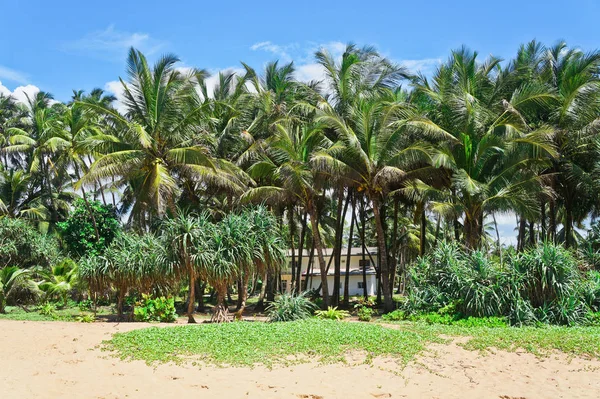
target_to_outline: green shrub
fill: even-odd
[[[87,323],[92,323],[96,321],[96,319],[94,315],[92,314],[82,314],[78,316],[77,315],[76,319],[78,322]]]
[[[89,299],[87,299],[79,302],[77,306],[82,311],[88,311],[92,310],[93,306],[93,301]]]
[[[398,321],[405,320],[408,318],[408,314],[404,310],[398,309],[389,313],[382,315],[382,319],[386,321]]]
[[[358,308],[357,313],[358,318],[360,321],[364,321],[369,322],[374,314],[374,310],[371,308],[363,306]]]
[[[337,320],[341,320],[349,316],[349,312],[344,310],[340,310],[336,307],[332,307],[330,306],[325,310],[319,310],[315,312],[315,316],[318,318],[322,319]]]
[[[163,297],[153,298],[148,295],[143,295],[141,301],[137,303],[134,312],[134,320],[144,322],[174,322],[177,317],[174,304],[174,299]]]
[[[600,310],[600,274],[591,272],[583,276],[573,255],[561,246],[548,243],[542,243],[521,253],[506,253],[504,264],[480,251],[465,252],[455,243],[440,243],[429,256],[420,259],[409,270],[408,294],[402,309],[412,315],[435,313],[442,316],[449,315],[457,319],[473,317],[481,318],[506,317],[511,324],[519,326],[542,323],[566,325],[586,324],[589,313]],[[431,322],[446,322],[437,316],[430,315]]]
[[[266,308],[266,313],[270,322],[285,322],[309,318],[317,307],[316,305],[309,300],[306,293],[302,293],[298,295],[283,294],[279,297]]]
[[[57,223],[57,227],[68,249],[71,254],[79,257],[87,255],[96,255],[100,254],[108,247],[118,234],[120,229],[120,224],[115,206],[109,205],[105,205],[97,201],[88,201],[87,205],[83,199],[79,199],[75,201],[74,208],[66,221]],[[95,227],[94,225],[91,215],[94,215]]]
[[[39,312],[41,315],[48,316],[54,316],[56,313],[56,309],[57,311],[55,304],[48,302],[45,303],[39,307]]]

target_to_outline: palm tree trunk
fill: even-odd
[[[349,308],[349,278],[351,258],[352,244],[353,237],[354,231],[354,226],[356,222],[355,214],[354,210],[355,204],[355,197],[349,190],[348,196],[351,197],[352,203],[352,214],[348,241],[348,245],[346,259],[345,279],[344,284],[344,297],[343,304],[344,308]]]
[[[526,223],[526,219],[522,216],[521,215],[519,223],[519,227],[517,243],[517,250],[520,252],[524,250],[525,246]]]
[[[188,323],[196,323],[193,315],[194,311],[195,297],[195,277],[194,273],[192,269],[191,263],[188,259],[188,264],[189,286],[188,307],[187,309]]]
[[[241,279],[241,283],[239,288],[238,289],[239,307],[236,309],[239,315],[240,315],[244,312],[246,305],[248,294],[247,285],[248,287],[249,275],[245,272],[243,276]]]
[[[419,206],[420,210],[420,247],[419,254],[420,256],[424,256],[425,252],[426,242],[426,227],[427,221],[425,211],[425,205],[423,201]]]
[[[217,302],[213,310],[213,314],[211,318],[211,322],[216,323],[228,322],[231,321],[228,316],[228,309],[225,298],[227,293],[227,286],[223,285],[219,285],[221,286],[215,288],[217,292]]]
[[[571,203],[567,200],[565,203],[565,222],[564,226],[565,234],[565,248],[572,248],[575,244],[573,238],[573,211]]]
[[[466,244],[469,249],[478,249],[481,243],[481,233],[482,231],[480,226],[482,218],[481,211],[477,209],[471,209],[470,212],[466,212],[465,215],[464,227],[465,237]]]
[[[308,213],[304,211],[304,215],[302,221],[302,226],[301,230],[299,246],[298,251],[298,267],[296,273],[297,273],[296,278],[296,292],[300,292],[302,289],[301,284],[302,262],[303,254],[305,243],[305,238],[307,227],[307,217]]]
[[[390,259],[390,289],[392,294],[395,281],[397,265],[397,260],[398,252],[397,254],[398,244],[398,220],[399,202],[397,198],[394,198],[394,209],[392,239]]]
[[[266,292],[266,288],[268,275],[267,272],[264,272],[262,279],[261,289],[255,310],[258,311],[262,311],[264,308],[264,303]]]
[[[377,195],[372,195],[373,209],[375,220],[380,259],[380,264],[379,268],[381,272],[382,282],[382,288],[384,300],[384,311],[389,312],[393,310],[393,303],[392,296],[390,291],[387,252],[383,224],[380,213],[380,204]]]
[[[196,298],[198,302],[198,305],[195,311],[203,313],[205,312],[204,301],[204,296],[206,287],[206,283],[201,283],[197,278],[196,283],[196,288],[195,290],[196,294]]]
[[[311,225],[313,232],[313,239],[315,247],[316,248],[321,276],[322,296],[323,300],[323,304],[325,308],[329,306],[329,292],[328,287],[326,265],[323,252],[323,248],[319,230],[318,229],[318,216],[314,205],[311,200],[307,203],[310,216]]]
[[[556,215],[556,204],[554,198],[551,198],[549,202],[549,229],[548,233],[549,237],[548,238],[551,242],[555,243],[556,241],[556,232],[557,228]]]
[[[290,238],[291,262],[291,285],[290,290],[292,293],[295,292],[296,278],[296,268],[297,266],[296,261],[296,257],[294,244],[295,238],[295,229],[293,213],[293,206],[289,206],[288,209],[289,234]]]
[[[341,271],[341,263],[344,222],[349,204],[349,196],[346,197],[346,201],[344,203],[344,189],[340,187],[338,199],[338,203],[336,232],[336,236],[334,252],[334,291],[332,303],[335,307],[339,305],[340,295]],[[343,211],[342,209],[342,202],[344,204]]]

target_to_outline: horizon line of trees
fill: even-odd
[[[71,202],[78,198],[116,206],[130,228],[139,232],[155,231],[167,214],[175,218],[178,208],[210,213],[211,220],[220,221],[247,203],[264,203],[287,229],[287,243],[292,252],[293,290],[299,291],[302,249],[314,251],[320,272],[324,306],[337,305],[349,299],[339,291],[343,247],[377,245],[379,293],[386,311],[393,310],[392,295],[408,263],[432,250],[440,240],[459,241],[468,249],[485,249],[501,254],[502,249],[495,216],[506,212],[518,215],[518,251],[545,240],[576,248],[580,239],[575,229],[599,211],[600,52],[568,47],[563,41],[549,47],[534,40],[518,48],[515,57],[505,62],[491,55],[487,60],[465,47],[455,50],[430,78],[389,61],[373,48],[348,45],[340,59],[321,49],[314,56],[326,74],[322,82],[299,82],[292,63],[271,62],[260,72],[243,63],[244,73],[221,72],[215,87],[209,90],[205,69],[177,69],[178,57],[167,53],[151,65],[142,53],[132,48],[127,59],[127,78],[122,80],[125,113],[121,114],[113,107],[116,99],[97,88],[89,93],[76,91],[69,103],[55,103],[49,93],[39,92],[24,104],[0,95],[0,213],[10,218],[27,218],[50,234],[68,217]],[[333,246],[334,288],[329,299],[324,247]],[[94,236],[101,240],[93,216]]]

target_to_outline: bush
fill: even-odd
[[[97,201],[88,201],[87,205],[83,199],[79,199],[74,203],[74,208],[67,220],[57,224],[58,229],[70,253],[79,257],[87,255],[97,255],[102,253],[111,243],[117,235],[120,229],[120,224],[115,206],[109,205],[105,205]],[[96,223],[95,229],[91,216],[92,214]],[[97,229],[98,235],[95,234]]]
[[[408,314],[404,310],[398,309],[389,313],[382,315],[382,319],[386,321],[398,321],[405,320],[408,318]]]
[[[40,314],[46,316],[54,316],[56,312],[56,307],[53,303],[47,302],[46,303],[41,306],[40,305],[39,312]]]
[[[580,271],[576,260],[570,252],[560,246],[543,243],[522,253],[507,254],[505,264],[501,264],[481,251],[465,252],[455,243],[441,243],[429,256],[422,258],[410,269],[407,299],[401,308],[410,315],[434,313],[438,316],[429,316],[432,322],[446,322],[439,316],[450,315],[455,320],[472,317],[482,318],[497,317],[507,317],[511,324],[519,326],[541,323],[572,325],[587,323],[589,313],[600,310],[600,274],[591,271],[584,277]]]
[[[318,318],[322,319],[337,320],[341,320],[349,316],[350,315],[348,311],[343,310],[339,310],[337,307],[333,307],[329,306],[326,310],[319,310],[315,312],[315,316]]]
[[[266,314],[271,322],[284,322],[305,319],[311,317],[314,310],[318,307],[309,300],[306,292],[298,295],[283,294],[268,306],[266,310]]]
[[[96,317],[92,314],[82,314],[76,317],[76,321],[84,323],[92,323],[96,321]]]
[[[358,319],[361,321],[369,322],[374,314],[374,310],[368,307],[358,307],[357,313]]]
[[[30,268],[36,266],[47,268],[60,260],[61,256],[57,240],[50,236],[39,232],[39,231],[25,220],[4,217],[0,217],[0,265],[5,266],[17,266],[21,268]]]
[[[148,295],[143,295],[141,301],[137,303],[134,312],[134,320],[141,322],[174,322],[177,317],[174,304],[174,299],[164,297],[152,298]]]

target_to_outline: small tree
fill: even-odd
[[[31,275],[31,270],[26,269],[22,269],[15,266],[11,266],[0,269],[0,313],[5,313],[6,301],[9,296],[14,289],[20,284],[25,282]]]
[[[120,224],[115,207],[111,205],[104,205],[98,201],[90,201],[86,204],[85,200],[77,200],[73,211],[67,220],[57,224],[58,229],[70,253],[79,257],[87,255],[101,254],[112,242],[120,230]]]

